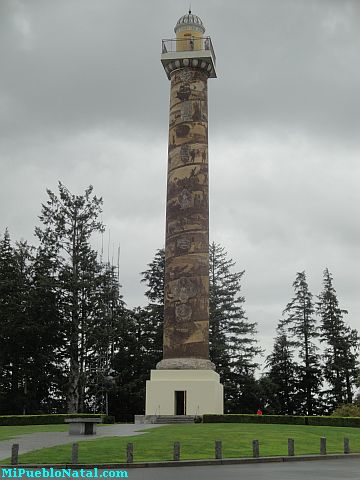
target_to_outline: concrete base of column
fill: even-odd
[[[177,415],[176,396],[176,392],[185,392],[185,415],[223,414],[223,386],[220,382],[219,374],[211,370],[195,370],[188,369],[184,370],[151,370],[151,376],[150,380],[146,382],[146,415]]]
[[[189,357],[187,358],[174,358],[164,359],[159,362],[156,366],[156,370],[186,370],[190,369],[195,370],[215,370],[215,366],[210,360],[198,358]]]

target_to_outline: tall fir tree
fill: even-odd
[[[163,310],[164,300],[164,294],[165,272],[165,251],[163,248],[157,250],[155,254],[154,258],[148,265],[148,269],[142,272],[141,273],[142,277],[141,282],[146,284],[147,288],[145,295],[148,299],[151,304],[155,305],[159,305]]]
[[[233,272],[235,262],[229,258],[223,246],[212,242],[209,249],[209,270],[210,286],[209,305],[210,309],[209,328],[210,358],[215,364],[224,384],[225,408],[226,412],[245,411],[253,411],[254,405],[257,401],[257,390],[254,372],[257,366],[256,357],[262,350],[257,346],[256,333],[256,324],[248,320],[243,307],[245,300],[241,292],[241,282],[245,271]]]
[[[296,399],[298,378],[297,378],[299,367],[294,358],[294,342],[291,341],[281,325],[277,329],[278,333],[274,341],[273,350],[266,360],[267,373],[266,376],[273,385],[273,393],[270,405],[273,412],[277,414],[290,415],[297,413],[297,404]]]
[[[6,230],[3,237],[0,241],[0,383],[0,409],[1,413],[23,413],[24,407],[24,380],[22,372],[22,368],[24,364],[24,356],[22,350],[22,345],[25,340],[22,329],[25,322],[24,309],[26,305],[27,298],[23,296],[24,286],[29,280],[22,274],[18,264],[19,256],[15,254],[15,249],[13,248],[8,230]]]
[[[96,271],[96,254],[92,249],[89,242],[93,233],[103,231],[103,225],[99,218],[101,211],[102,199],[92,194],[92,185],[86,189],[84,195],[72,195],[68,189],[59,181],[59,192],[58,196],[48,189],[49,200],[42,207],[40,218],[44,228],[37,227],[35,231],[40,241],[41,248],[54,254],[58,260],[58,279],[62,294],[62,314],[66,324],[67,348],[67,355],[69,360],[67,394],[67,409],[69,413],[78,411],[81,398],[82,358],[87,327],[88,314],[92,309],[89,305],[92,301],[96,287],[95,283]]]
[[[287,305],[283,313],[283,319],[281,322],[281,327],[286,328],[293,339],[294,343],[298,348],[299,354],[301,361],[299,365],[299,377],[297,401],[301,409],[301,413],[308,415],[313,415],[317,412],[318,404],[318,398],[321,382],[321,373],[320,360],[317,347],[315,342],[319,335],[317,330],[316,319],[314,315],[315,309],[313,302],[313,297],[309,289],[306,279],[305,271],[297,273],[296,278],[293,284],[295,294],[293,298]]]
[[[353,397],[353,391],[358,374],[357,353],[359,342],[358,332],[345,324],[344,317],[348,312],[340,308],[337,296],[336,291],[333,285],[333,278],[327,267],[323,273],[323,289],[318,297],[318,301],[316,305],[317,312],[321,320],[320,329],[320,341],[325,344],[323,373],[328,387],[325,391],[324,395],[328,409],[331,411],[339,405],[343,403],[352,403]]]
[[[148,341],[146,348],[148,362],[152,362],[152,369],[162,359],[163,349],[163,334],[164,312],[164,296],[165,274],[165,249],[158,249],[152,262],[148,265],[148,269],[141,273],[142,277],[141,282],[146,284],[147,288],[145,295],[148,300],[147,306],[137,311],[138,319],[143,317],[148,319],[147,333]]]
[[[162,351],[164,308],[164,276],[165,254],[163,249],[159,249],[145,271],[141,273],[142,277],[141,282],[145,284],[147,288],[145,292],[148,302],[146,306],[134,308],[131,312],[129,311],[125,321],[122,325],[123,329],[120,335],[114,362],[117,377],[116,398],[117,403],[115,409],[117,418],[124,419],[132,418],[132,415],[144,412],[145,398],[145,384],[149,377],[150,370],[155,368],[156,364],[162,359]]]
[[[42,227],[35,228],[40,244],[37,250],[22,243],[13,248],[7,231],[0,243],[0,410],[4,413],[37,413],[55,411],[76,411],[102,407],[104,401],[100,399],[105,380],[100,378],[99,371],[108,379],[119,333],[124,333],[123,322],[127,312],[120,293],[120,287],[112,266],[99,262],[96,253],[90,246],[91,233],[104,230],[98,217],[101,210],[102,200],[92,195],[92,187],[88,188],[83,196],[71,195],[65,186],[59,183],[59,196],[48,190],[49,199],[42,209]],[[109,394],[109,384],[105,390]]]
[[[32,331],[36,332],[32,340],[27,342],[31,344],[31,362],[27,363],[32,367],[28,373],[27,392],[27,401],[28,411],[34,413],[45,412],[64,411],[63,390],[65,379],[64,373],[65,361],[64,354],[65,330],[60,307],[60,296],[56,278],[54,259],[39,247],[34,254],[32,264],[32,275],[30,292],[28,322],[29,336]]]
[[[115,357],[118,350],[126,348],[123,342],[127,324],[128,311],[121,293],[121,287],[117,268],[108,263],[100,263],[96,281],[95,299],[90,320],[87,324],[87,333],[84,344],[84,365],[82,369],[84,380],[84,398],[87,408],[91,407],[95,411],[116,413],[115,383],[117,379],[115,368]]]
[[[58,322],[56,301],[52,297],[48,279],[44,280],[44,260],[39,258],[38,253],[34,254],[34,249],[22,242],[12,246],[8,232],[0,243],[0,403],[0,412],[9,414],[42,413],[51,411],[60,405],[52,401],[59,391],[61,358],[60,349],[62,343],[61,328]],[[51,313],[51,318],[49,322],[45,321],[44,310]]]

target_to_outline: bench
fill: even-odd
[[[99,417],[85,418],[77,417],[69,418],[65,419],[65,423],[69,423],[69,435],[96,435],[96,424],[102,423],[102,419]]]

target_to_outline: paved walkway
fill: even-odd
[[[117,424],[113,425],[103,426],[97,428],[97,433],[95,436],[91,435],[69,435],[68,432],[42,432],[27,434],[15,437],[9,440],[0,441],[0,460],[11,457],[11,446],[15,443],[19,443],[19,454],[25,453],[38,449],[87,440],[95,440],[96,438],[114,436],[132,436],[141,434],[140,430],[162,426],[163,425],[144,424],[146,425],[122,424]]]

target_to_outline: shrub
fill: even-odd
[[[103,419],[103,423],[114,423],[114,416],[107,416],[103,414],[89,414],[83,413],[81,414],[66,414],[32,415],[8,415],[0,416],[0,426],[30,425],[60,424],[63,423],[66,418],[81,417],[100,417]]]
[[[107,424],[114,424],[115,422],[115,416],[111,415],[100,415],[102,418],[102,423]]]
[[[360,417],[360,405],[354,404],[345,404],[341,405],[335,409],[331,416],[334,417]]]
[[[360,428],[360,418],[356,417],[349,417],[317,416],[313,417],[307,417],[308,421],[308,425],[328,426],[349,427],[355,427]]]
[[[289,424],[302,425],[351,427],[360,428],[360,418],[356,417],[312,416],[307,416],[267,415],[257,416],[259,415],[237,414],[229,414],[227,415],[203,415],[203,423],[246,423],[269,424]]]
[[[305,425],[305,417],[285,415],[265,415],[243,414],[229,414],[225,415],[203,415],[203,423],[248,423],[271,424],[296,424]]]

